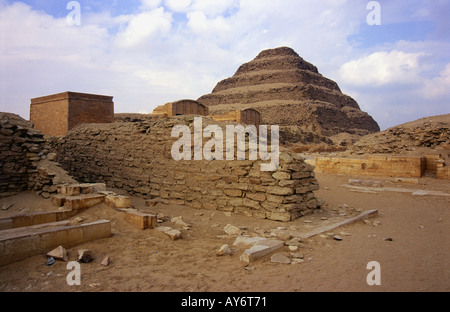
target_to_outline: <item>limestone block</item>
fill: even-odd
[[[69,209],[72,210],[77,210],[89,208],[96,205],[101,203],[105,201],[105,196],[101,194],[91,194],[91,195],[69,196],[65,197],[64,206]]]
[[[155,229],[163,233],[168,236],[174,241],[182,238],[182,234],[180,231],[173,229],[169,227],[159,227]]]
[[[129,208],[133,207],[132,201],[130,197],[126,196],[118,195],[109,195],[105,197],[105,203],[109,206],[113,208]]]
[[[59,260],[66,261],[68,260],[68,256],[67,251],[64,247],[60,246],[47,253],[48,258],[49,257],[54,257],[52,258]]]
[[[245,250],[243,254],[241,255],[240,259],[245,262],[249,263],[250,262],[261,258],[283,247],[285,242],[277,240],[265,239],[259,241],[249,249]]]
[[[270,194],[284,196],[295,194],[293,188],[288,187],[270,186],[267,188],[267,192]]]
[[[143,230],[148,229],[152,229],[157,227],[157,216],[136,211],[129,209],[125,211],[126,215],[126,221],[130,223],[131,224],[138,226],[139,228]]]

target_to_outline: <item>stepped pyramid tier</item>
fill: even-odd
[[[285,47],[262,51],[252,62],[241,65],[233,77],[224,80],[218,83],[211,94],[200,97],[197,101],[209,108],[211,114],[223,114],[233,110],[252,108],[260,112],[263,124],[280,126],[281,132],[286,131],[291,134],[283,137],[289,141],[301,141],[312,142],[308,137],[325,141],[329,137],[342,133],[364,135],[380,131],[380,127],[373,118],[361,110],[357,102],[349,96],[342,93],[337,83],[321,75],[316,67],[299,56],[293,49]],[[311,135],[304,135],[306,131],[314,133]],[[299,133],[298,139],[291,133]]]

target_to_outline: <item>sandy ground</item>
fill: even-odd
[[[89,209],[80,214],[87,222],[99,219],[108,219],[112,221],[112,237],[75,246],[67,247],[70,262],[77,259],[77,249],[91,249],[96,257],[93,262],[81,265],[81,286],[69,286],[65,279],[71,271],[66,268],[67,263],[58,260],[53,266],[46,267],[46,255],[39,255],[0,268],[0,292],[7,292],[189,292],[386,292],[423,291],[427,292],[450,291],[450,197],[434,196],[414,196],[409,193],[384,192],[375,194],[353,192],[349,189],[342,187],[350,177],[319,174],[318,178],[321,188],[316,194],[326,202],[326,208],[322,212],[288,223],[282,223],[239,216],[227,216],[222,212],[189,209],[185,207],[169,206],[145,207],[143,199],[132,197],[136,208],[154,212],[161,212],[170,217],[180,216],[193,227],[189,230],[182,230],[183,239],[174,241],[155,230],[139,230],[126,222],[124,214],[114,210],[103,204]],[[226,236],[222,229],[228,224],[244,227],[247,234],[261,234],[281,226],[307,232],[315,228],[338,221],[371,209],[377,209],[380,213],[368,223],[360,221],[333,230],[334,234],[342,235],[343,241],[336,241],[325,233],[306,240],[297,252],[303,254],[305,262],[294,264],[283,264],[271,263],[269,255],[247,265],[239,259],[243,251],[232,246],[235,238]],[[55,209],[48,200],[43,200],[31,193],[26,192],[17,196],[0,199],[0,207],[5,203],[15,203],[7,211],[0,211],[0,217],[27,211]],[[450,182],[424,178],[417,184],[393,184],[389,186],[449,192]],[[366,281],[368,274],[367,263],[377,261],[381,266],[381,286],[369,286]],[[214,252],[224,244],[230,244],[234,255],[218,257]],[[105,256],[109,256],[112,262],[107,268],[99,264]],[[288,247],[283,247],[280,252],[289,254]],[[169,221],[166,225],[179,229]],[[347,216],[336,216],[345,211]]]

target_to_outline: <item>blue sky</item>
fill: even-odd
[[[184,98],[194,99],[211,92],[217,82],[232,75],[242,63],[250,61],[262,50],[282,46],[289,46],[296,50],[303,58],[317,66],[323,75],[336,81],[344,92],[355,98],[363,110],[372,115],[383,129],[428,116],[450,113],[450,0],[380,0],[381,25],[368,25],[367,17],[371,12],[367,0],[184,0],[80,1],[80,25],[69,25],[66,18],[72,11],[65,0],[36,0],[22,1],[0,0],[0,111],[14,112],[28,119],[30,98],[67,91],[114,95],[116,112],[150,112],[158,105]]]

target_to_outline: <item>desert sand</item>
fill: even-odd
[[[342,186],[350,179],[358,177],[317,174],[321,189],[315,194],[326,203],[320,212],[286,223],[258,219],[237,215],[226,216],[223,212],[207,210],[197,210],[186,207],[161,205],[148,208],[142,198],[132,197],[135,208],[156,213],[162,213],[169,218],[182,215],[184,221],[192,225],[188,231],[168,222],[159,225],[167,225],[182,230],[183,238],[175,241],[155,230],[141,230],[126,222],[125,215],[103,204],[91,208],[78,215],[88,222],[100,219],[112,220],[112,237],[89,242],[75,246],[66,246],[70,262],[77,259],[79,249],[91,249],[96,259],[89,263],[81,263],[81,286],[68,286],[66,279],[70,272],[65,261],[57,261],[53,266],[46,266],[46,255],[37,255],[0,268],[0,292],[254,292],[433,292],[450,290],[450,210],[450,196],[415,196],[410,193],[392,192],[366,193],[356,192]],[[378,215],[368,220],[355,222],[305,240],[296,253],[303,255],[303,262],[292,264],[271,263],[271,254],[248,264],[239,259],[244,249],[233,246],[236,236],[227,236],[223,229],[228,223],[243,228],[244,234],[263,235],[279,227],[302,232],[308,232],[318,227],[330,224],[372,209],[378,209]],[[1,217],[24,212],[54,210],[50,200],[46,200],[29,191],[16,196],[0,199],[0,205],[13,204],[8,210],[0,210]],[[449,192],[450,182],[425,177],[417,184],[392,183],[384,179],[391,187]],[[375,260],[381,265],[381,285],[369,286],[367,282],[369,271],[366,264]],[[228,244],[234,252],[231,256],[217,256],[215,252],[224,244]],[[100,264],[105,255],[110,257],[112,263],[106,267]],[[286,246],[277,252],[289,255],[290,249]],[[332,235],[341,235],[342,241],[333,240]]]

